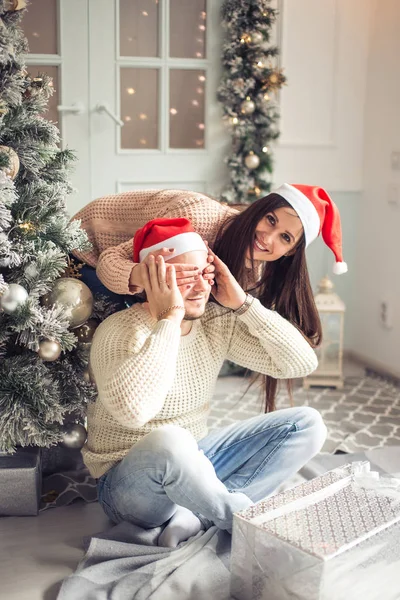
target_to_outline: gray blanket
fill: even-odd
[[[145,530],[128,523],[121,523],[107,532],[94,536],[88,542],[86,554],[75,573],[65,580],[59,593],[58,600],[221,600],[230,600],[229,586],[230,535],[214,527],[205,532],[200,533],[174,550],[158,547],[157,540],[162,528]],[[288,487],[316,476],[330,469],[354,460],[369,460],[372,468],[382,473],[400,476],[400,447],[389,447],[363,453],[334,455],[322,454],[314,459],[292,480],[284,487]]]

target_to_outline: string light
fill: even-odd
[[[177,109],[173,108],[170,109],[170,114],[175,115],[178,113]]]
[[[126,89],[127,93],[130,95],[134,95],[135,93],[135,89],[131,87],[130,87]]]
[[[204,130],[205,129],[205,125],[202,123],[200,123],[199,122],[198,127],[200,130]]]
[[[206,77],[204,75],[200,75],[199,77],[198,75],[198,80],[202,82],[205,82],[206,81]]]
[[[147,120],[148,116],[144,113],[140,113],[139,118],[142,120]]]
[[[265,145],[262,149],[263,154],[264,153],[268,153],[269,152],[269,148],[266,146]]]
[[[203,53],[197,52],[196,53],[196,57],[201,58],[202,58],[203,55],[201,54]]]
[[[131,116],[125,116],[124,119],[126,122],[130,122],[132,120]]]
[[[266,92],[263,97],[264,97],[264,100],[268,101],[270,98],[268,94]]]
[[[199,102],[196,100],[192,100],[192,105],[195,106],[199,106]]]
[[[202,140],[196,140],[195,142],[197,146],[202,146],[204,145],[204,141]]]
[[[147,140],[143,138],[142,139],[141,137],[140,142],[142,145],[146,145],[147,144]]]
[[[197,87],[199,88],[196,88],[196,92],[199,94],[203,94],[204,92],[204,91],[201,87]]]
[[[233,117],[231,120],[232,124],[234,125],[238,124],[239,120],[237,117]]]
[[[202,31],[205,31],[206,29],[205,25],[202,25],[202,24],[198,26],[198,29]]]
[[[147,17],[148,16],[148,12],[146,11],[142,11],[142,15]]]

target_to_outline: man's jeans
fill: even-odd
[[[293,475],[321,449],[326,437],[326,429],[319,412],[309,407],[283,409],[251,418],[212,432],[197,443],[189,432],[177,426],[169,425],[151,432],[134,445],[126,457],[100,478],[98,484],[99,501],[108,517],[115,522],[126,520],[146,528],[160,526],[171,518],[179,504],[197,514],[204,524],[214,523],[221,529],[231,530],[233,513],[241,510],[269,495],[284,481]]]

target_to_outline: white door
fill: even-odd
[[[49,102],[49,110],[44,116],[58,124],[61,134],[61,146],[75,151],[77,158],[70,179],[76,191],[68,200],[69,214],[74,214],[83,205],[91,199],[90,166],[89,122],[88,33],[88,0],[33,0],[20,23],[28,40],[30,52],[26,59],[28,71],[32,77],[37,77],[39,73],[46,73],[53,78],[54,93]]]
[[[133,189],[148,188],[179,188],[218,194],[221,187],[222,159],[221,144],[226,140],[216,99],[220,59],[220,0],[89,0],[89,54],[90,76],[91,128],[90,142],[92,185],[92,197]]]
[[[43,70],[54,78],[55,94],[51,100],[48,118],[58,122],[62,137],[62,147],[69,147],[77,153],[77,160],[70,180],[77,191],[68,201],[69,213],[74,214],[93,198],[131,189],[150,188],[183,188],[217,195],[223,185],[223,158],[229,139],[221,120],[221,111],[216,99],[221,57],[220,0],[33,0],[21,24],[31,46],[27,62],[33,75]]]

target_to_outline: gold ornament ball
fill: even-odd
[[[277,75],[277,74],[274,73],[269,76],[269,82],[274,85],[278,83],[279,79]]]
[[[6,146],[0,146],[0,152],[8,154],[9,160],[9,166],[4,169],[6,174],[13,180],[15,179],[19,171],[20,165],[19,158],[17,154],[13,149]]]
[[[251,34],[251,43],[255,45],[261,44],[263,42],[264,38],[261,32],[254,32],[252,33]]]
[[[255,109],[255,104],[251,99],[247,99],[241,103],[241,112],[248,115],[253,113]]]
[[[245,158],[245,164],[248,169],[255,169],[259,166],[260,162],[259,158],[254,152],[250,152]]]
[[[4,5],[4,9],[9,12],[13,11],[17,11],[21,10],[27,6],[26,1],[27,0],[5,0]]]
[[[91,343],[94,335],[95,331],[99,324],[95,319],[88,319],[85,323],[78,327],[74,329],[74,333],[78,339],[79,343]]]
[[[68,319],[70,327],[73,329],[83,325],[89,318],[92,312],[93,304],[93,297],[91,292],[87,285],[75,278],[61,278],[56,280],[51,291],[41,298],[43,306],[50,307],[58,303],[64,308],[65,314]]]
[[[61,353],[61,348],[60,344],[56,341],[48,340],[44,340],[39,343],[39,347],[38,354],[40,358],[44,361],[52,362],[58,359]]]
[[[60,442],[61,446],[71,449],[81,449],[86,441],[87,435],[86,429],[83,425],[74,423],[66,423],[62,428],[62,441]]]

